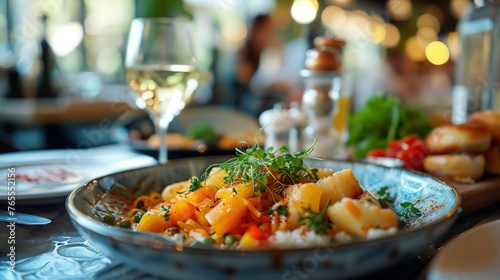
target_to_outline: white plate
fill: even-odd
[[[74,149],[21,152],[0,155],[0,203],[7,203],[9,199],[15,199],[16,204],[44,204],[64,200],[67,195],[80,184],[92,178],[130,169],[138,168],[153,165],[157,163],[155,159],[149,156],[130,152],[122,149],[94,148],[96,149],[78,150]]]
[[[439,252],[432,261],[429,267],[428,280],[447,279],[457,279],[455,280],[466,279],[476,280],[485,279],[499,279],[500,275],[500,220],[496,220],[475,227],[461,234],[444,245],[443,251]]]

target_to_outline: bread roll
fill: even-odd
[[[467,122],[470,126],[479,127],[487,130],[492,133],[492,138],[494,143],[500,143],[500,111],[490,110],[482,111],[475,112],[469,116]]]
[[[458,152],[479,153],[483,153],[490,148],[492,136],[490,132],[484,129],[478,127],[474,127],[463,124],[461,125],[444,125],[436,128],[431,131],[426,138],[426,144],[431,154],[442,154]]]
[[[446,180],[452,180],[464,183],[472,183],[483,176],[485,169],[485,157],[481,154],[474,155],[466,154],[446,154],[444,155],[432,155],[425,157],[423,165],[425,171]]]
[[[486,172],[490,174],[499,175],[500,175],[500,145],[495,144],[497,145],[492,145],[485,154],[486,168]]]

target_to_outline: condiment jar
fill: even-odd
[[[302,98],[302,108],[307,117],[308,122],[302,133],[302,148],[306,148],[316,141],[315,147],[312,155],[319,156],[333,156],[338,140],[334,133],[332,123],[332,119],[336,104],[336,100],[339,95],[340,84],[342,81],[342,49],[345,45],[344,41],[328,37],[319,37],[314,40],[315,47],[307,51],[305,64],[307,69],[301,70],[300,74],[304,81],[304,90]]]

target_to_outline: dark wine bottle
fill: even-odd
[[[47,16],[43,14],[42,19],[43,28],[42,37],[40,41],[40,61],[41,65],[40,72],[38,78],[36,90],[36,98],[54,98],[58,96],[59,90],[56,84],[55,80],[55,76],[57,71],[57,67],[55,59],[55,54],[49,44],[47,40]]]

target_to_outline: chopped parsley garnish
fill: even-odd
[[[271,216],[275,214],[276,212],[281,215],[286,216],[290,213],[289,212],[286,206],[282,205],[277,205],[279,206],[274,206],[270,208],[269,207],[268,214]]]
[[[280,215],[287,216],[289,212],[288,213],[288,209],[285,206],[281,205],[279,207],[278,205],[277,211]]]
[[[315,233],[321,235],[325,235],[328,231],[332,229],[332,225],[327,218],[323,217],[331,201],[329,198],[324,208],[318,213],[315,212],[309,207],[303,209],[308,213],[304,216],[300,216],[298,220],[300,224],[301,222],[307,227],[315,231]]]
[[[165,207],[163,204],[161,207],[161,209],[166,212],[164,213],[163,217],[165,218],[165,221],[168,221],[170,217],[170,212],[169,214],[170,209],[169,207]]]

